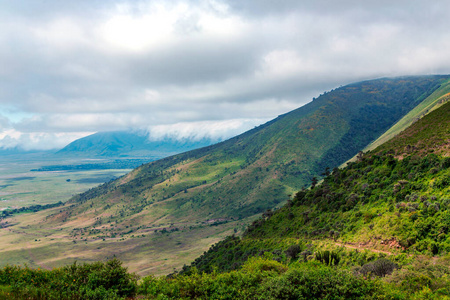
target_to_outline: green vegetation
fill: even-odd
[[[123,299],[135,295],[137,286],[137,276],[133,274],[128,273],[126,268],[122,267],[122,263],[115,258],[104,263],[100,262],[79,265],[76,262],[62,268],[50,270],[32,269],[28,267],[12,266],[9,265],[0,270],[0,299],[91,299]]]
[[[250,257],[268,258],[281,262],[290,269],[292,261],[305,265],[315,261],[342,271],[352,271],[352,275],[368,277],[374,276],[382,278],[375,281],[379,284],[376,297],[369,291],[364,291],[364,297],[387,299],[448,299],[450,295],[450,271],[447,266],[450,256],[450,162],[448,145],[450,140],[450,103],[446,103],[415,123],[394,139],[369,153],[358,157],[358,161],[350,163],[343,169],[336,169],[319,185],[308,190],[301,190],[283,207],[275,211],[269,210],[249,226],[242,238],[231,236],[213,246],[189,266],[185,266],[180,275],[183,281],[197,276],[198,271],[210,274],[232,274],[244,266]],[[281,295],[290,294],[282,288],[285,281],[280,279],[276,287],[282,290]],[[296,294],[292,298],[306,296]],[[253,291],[255,298],[261,297]]]
[[[121,266],[121,262],[115,259],[103,263],[99,262],[80,265],[75,263],[62,268],[50,270],[31,269],[27,267],[7,266],[0,270],[0,299],[129,299],[133,297],[140,299],[406,299],[450,299],[450,283],[448,265],[448,260],[436,260],[432,263],[422,257],[400,267],[389,259],[383,258],[377,259],[358,267],[349,268],[341,264],[331,266],[319,260],[283,262],[275,261],[269,254],[262,257],[253,257],[247,260],[244,265],[237,270],[226,272],[199,273],[195,268],[189,274],[175,275],[164,277],[147,276],[138,282],[138,277]],[[362,254],[354,253],[361,258]]]
[[[376,148],[386,142],[390,140],[395,136],[404,130],[431,111],[436,109],[442,105],[450,100],[450,80],[444,80],[439,88],[436,90],[407,114],[399,121],[382,135],[368,146],[367,146],[365,150],[372,150]]]
[[[61,202],[57,202],[59,203],[55,203],[43,205],[34,205],[26,207],[23,207],[15,209],[9,209],[1,211],[0,217],[4,217],[3,218],[19,213],[36,212],[38,211],[61,206],[64,204]]]
[[[353,276],[350,272],[329,267],[316,262],[298,263],[293,263],[288,266],[284,264],[265,258],[250,258],[240,270],[224,273],[199,273],[195,272],[188,276],[181,275],[170,278],[163,278],[145,277],[139,288],[140,293],[150,296],[150,299],[158,299],[158,297],[168,297],[165,299],[345,299],[374,299],[378,296],[388,296],[394,295],[386,290],[378,280],[366,280],[360,277]]]

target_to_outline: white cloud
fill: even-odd
[[[207,0],[139,1],[116,0],[110,1],[0,1],[2,24],[0,31],[0,65],[0,115],[0,132],[13,143],[37,147],[49,143],[47,137],[59,134],[63,137],[77,137],[75,133],[136,128],[157,128],[160,135],[164,129],[184,137],[183,131],[172,129],[180,126],[205,133],[209,127],[212,135],[225,135],[238,132],[232,125],[237,120],[247,120],[252,125],[299,107],[322,92],[344,84],[373,77],[441,73],[450,73],[450,21],[446,15],[450,8],[449,1],[437,0],[432,3],[416,0],[386,1],[296,1],[292,0],[266,1]],[[15,136],[7,129],[22,134],[20,139]]]
[[[183,122],[173,124],[152,126],[148,128],[149,140],[161,140],[166,138],[175,139],[183,139],[200,140],[206,138],[214,140],[223,140],[239,134],[263,123],[269,120],[255,119],[229,119],[231,120],[219,121],[211,121],[191,122],[187,123]]]
[[[58,133],[36,132],[28,133],[24,133],[17,131],[13,129],[8,130],[4,131],[0,134],[0,149],[11,149],[18,148],[26,151],[33,150],[46,150],[59,149],[63,147],[74,140],[92,134],[92,132],[83,132],[73,133],[75,132],[68,133],[64,132]]]

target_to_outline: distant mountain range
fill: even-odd
[[[154,160],[210,145],[217,141],[206,138],[200,140],[184,139],[177,139],[165,138],[161,140],[150,140],[147,134],[128,131],[114,131],[110,132],[99,132],[77,140],[71,143],[57,152],[58,155],[91,157],[120,157],[124,158],[131,157],[143,157],[150,158]]]

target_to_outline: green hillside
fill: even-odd
[[[138,168],[127,177],[74,198],[71,202],[83,207],[85,202],[101,194],[100,200],[113,202],[118,198],[135,203],[145,201],[145,207],[152,203],[157,203],[170,211],[170,218],[178,221],[188,215],[197,219],[234,218],[244,218],[274,207],[287,199],[287,195],[309,185],[313,177],[344,162],[385,131],[394,123],[423,100],[436,89],[445,77],[415,77],[396,79],[382,79],[349,85],[325,94],[309,104],[246,133],[222,143],[158,161]]]
[[[443,82],[439,89],[438,89],[430,95],[422,102],[413,109],[407,114],[399,121],[387,131],[377,139],[369,145],[367,146],[365,150],[372,150],[386,142],[392,138],[428,113],[439,107],[450,100],[450,80]]]
[[[312,179],[346,161],[357,153],[430,95],[439,89],[449,76],[425,76],[373,80],[348,85],[324,94],[308,104],[241,135],[221,143],[170,157],[141,166],[125,176],[74,197],[64,206],[37,213],[31,218],[25,215],[17,215],[7,220],[8,231],[0,231],[0,238],[6,241],[0,255],[0,264],[26,262],[33,266],[51,267],[63,265],[75,261],[93,261],[115,256],[121,259],[134,271],[138,271],[140,275],[169,273],[197,257],[212,244],[235,232],[240,233],[248,223],[269,209],[281,206],[293,194],[310,185]]]
[[[450,295],[450,271],[448,267],[450,246],[450,103],[444,103],[391,140],[342,169],[336,169],[319,185],[307,190],[301,190],[283,207],[275,211],[267,211],[250,225],[242,238],[231,236],[215,245],[197,259],[170,283],[176,285],[180,281],[195,277],[196,272],[229,272],[227,276],[245,269],[250,257],[260,257],[260,263],[268,258],[279,261],[287,269],[276,274],[278,287],[270,286],[273,291],[268,295],[300,295],[313,287],[307,286],[302,289],[285,286],[282,282],[296,284],[288,274],[301,267],[307,269],[318,268],[311,262],[319,262],[343,270],[352,270],[353,274],[372,272],[372,276],[385,276],[382,281],[371,282],[380,284],[377,297],[386,299],[447,299]],[[366,294],[355,297],[373,296],[376,292],[367,290]],[[327,288],[324,282],[321,287],[323,294]],[[199,281],[198,286],[207,285],[206,281]],[[274,284],[272,276],[266,281]],[[305,263],[289,264],[298,260]],[[334,278],[338,285],[346,286]],[[327,272],[335,272],[333,268]]]
[[[450,160],[450,103],[445,103],[423,117],[393,139],[370,152],[363,155],[343,169],[334,168],[322,183],[299,191],[279,209],[266,211],[248,227],[242,237],[231,235],[213,246],[189,266],[184,266],[182,270],[163,277],[146,276],[138,282],[135,275],[127,272],[115,258],[105,263],[74,264],[50,271],[11,266],[0,269],[0,296],[5,298],[58,299],[118,299],[136,296],[140,299],[406,299],[450,299]],[[121,244],[132,249],[136,244]],[[78,229],[87,234],[86,229]],[[56,214],[48,218],[61,216]]]

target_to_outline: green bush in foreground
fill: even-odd
[[[0,299],[123,299],[126,297],[134,296],[137,288],[137,275],[128,273],[119,260],[113,259],[106,262],[97,262],[90,264],[79,264],[75,263],[61,268],[50,270],[32,269],[28,267],[12,266],[7,266],[0,270]]]
[[[294,263],[288,267],[275,261],[264,258],[252,258],[238,271],[233,271],[226,273],[219,273],[201,274],[194,272],[189,275],[179,275],[172,278],[156,278],[151,276],[144,278],[139,288],[139,293],[147,296],[151,299],[188,299],[192,298],[199,299],[403,299],[401,295],[388,291],[380,280],[370,280],[354,276],[348,271],[326,266],[318,262]]]
[[[79,265],[75,263],[65,267],[49,271],[25,267],[7,266],[0,270],[0,299],[135,299],[209,299],[419,299],[450,299],[450,272],[448,268],[448,258],[430,260],[424,257],[419,257],[411,264],[395,270],[389,275],[394,264],[385,259],[374,261],[366,275],[357,275],[365,272],[355,272],[340,266],[332,266],[316,261],[301,262],[297,261],[287,265],[266,257],[252,257],[238,270],[222,273],[215,271],[211,273],[200,273],[194,268],[187,274],[158,277],[150,276],[144,278],[138,285],[136,275],[128,273],[118,260]],[[377,275],[377,270],[382,272]]]

